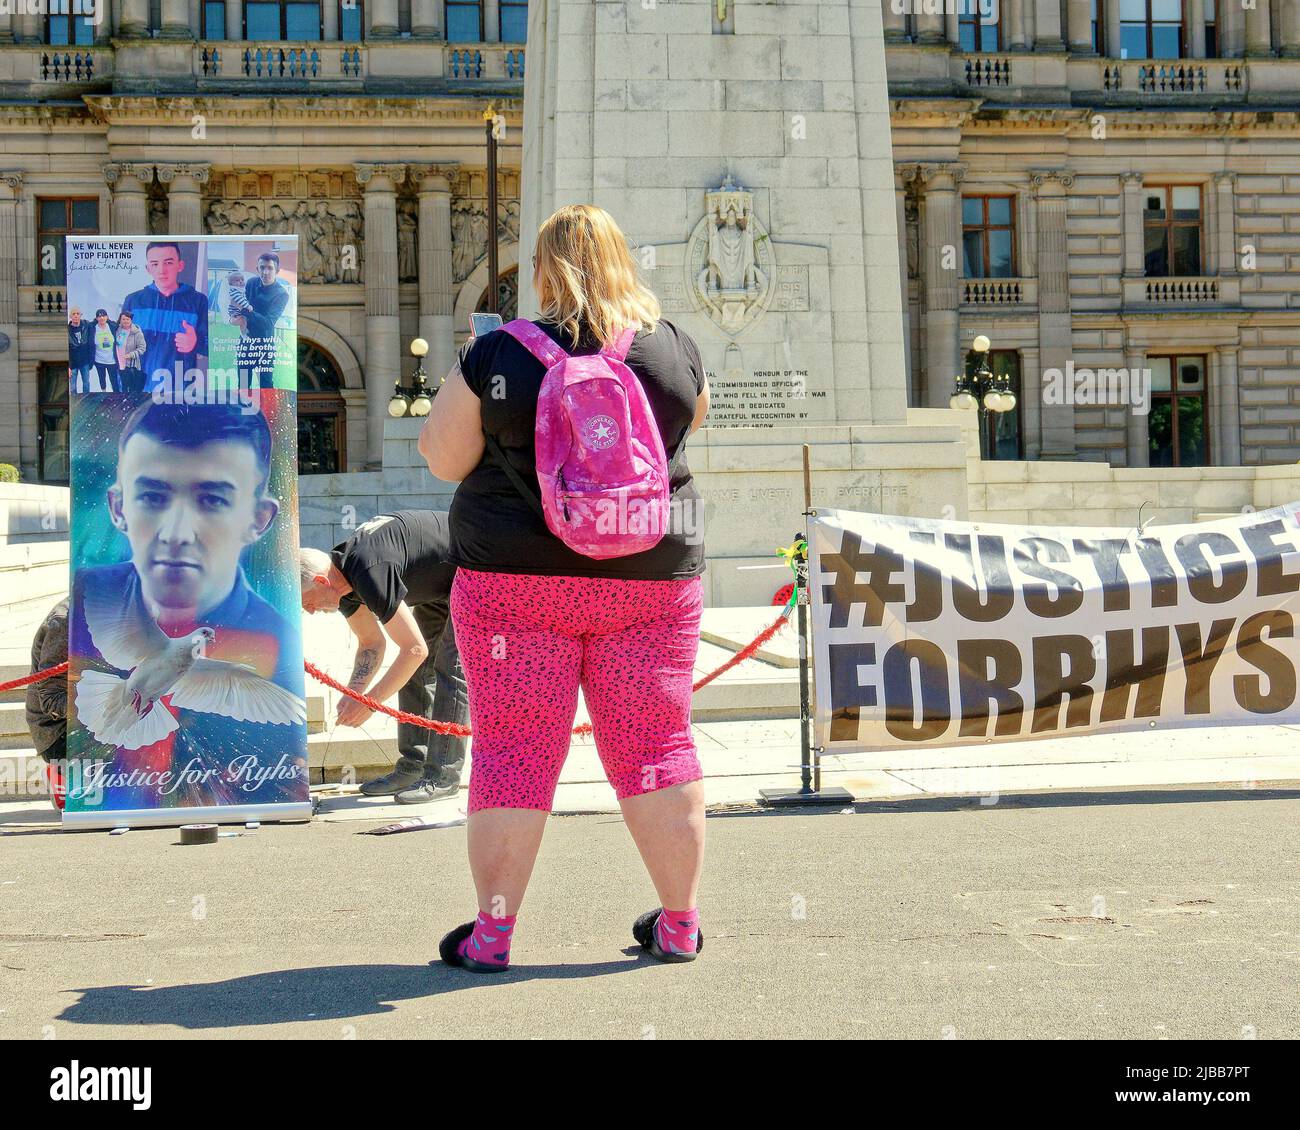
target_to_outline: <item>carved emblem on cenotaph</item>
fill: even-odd
[[[753,195],[729,175],[720,187],[705,193],[706,211],[689,238],[685,260],[686,290],[695,304],[725,333],[734,337],[761,315],[771,303],[776,275],[776,266],[770,237],[754,214]]]

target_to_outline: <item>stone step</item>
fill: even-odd
[[[0,622],[6,621],[11,614],[22,614],[34,607],[47,608],[68,592],[69,572],[69,543],[65,540],[0,545]]]

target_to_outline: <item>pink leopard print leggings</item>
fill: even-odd
[[[580,685],[592,720],[598,755],[619,800],[698,779],[702,776],[690,727],[691,686],[697,649],[702,600],[700,578],[676,581],[539,576],[483,572],[458,568],[451,593],[451,616],[467,684],[473,734],[468,812],[507,807],[549,811],[568,750]]]

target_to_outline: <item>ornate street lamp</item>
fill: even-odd
[[[428,341],[418,337],[411,342],[410,349],[417,362],[411,385],[403,386],[399,377],[395,385],[394,392],[388,406],[388,415],[393,418],[400,418],[404,416],[421,417],[427,416],[430,410],[432,398],[437,390],[430,390],[426,382],[426,375],[423,368],[423,361],[429,350]]]
[[[964,371],[956,377],[954,392],[950,398],[950,408],[962,410],[978,410],[980,414],[980,435],[982,452],[985,447],[988,413],[1003,413],[1011,411],[1016,407],[1017,401],[1008,373],[1000,375],[992,373],[988,360],[991,343],[987,336],[979,335],[974,340],[972,348],[980,357],[974,373],[969,375]]]

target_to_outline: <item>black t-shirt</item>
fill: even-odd
[[[444,562],[449,546],[447,514],[434,511],[402,511],[378,515],[359,526],[351,536],[332,549],[330,558],[354,590],[339,601],[340,612],[350,618],[363,603],[382,624],[391,620],[403,600],[410,606],[447,601],[456,569]]]
[[[668,321],[660,321],[652,333],[638,332],[625,361],[641,383],[660,431],[669,465],[672,507],[669,530],[652,550],[600,561],[575,552],[553,535],[488,449],[477,467],[459,484],[450,507],[451,563],[476,570],[527,574],[642,579],[682,579],[704,572],[703,506],[687,465],[684,445],[706,377],[696,342]],[[468,387],[480,397],[484,432],[493,437],[534,495],[539,497],[535,460],[535,426],[538,393],[546,371],[544,365],[510,335],[498,330],[470,342],[460,353],[460,368]],[[559,327],[539,320],[536,324],[570,354],[595,353],[600,346],[588,337],[575,347]]]

